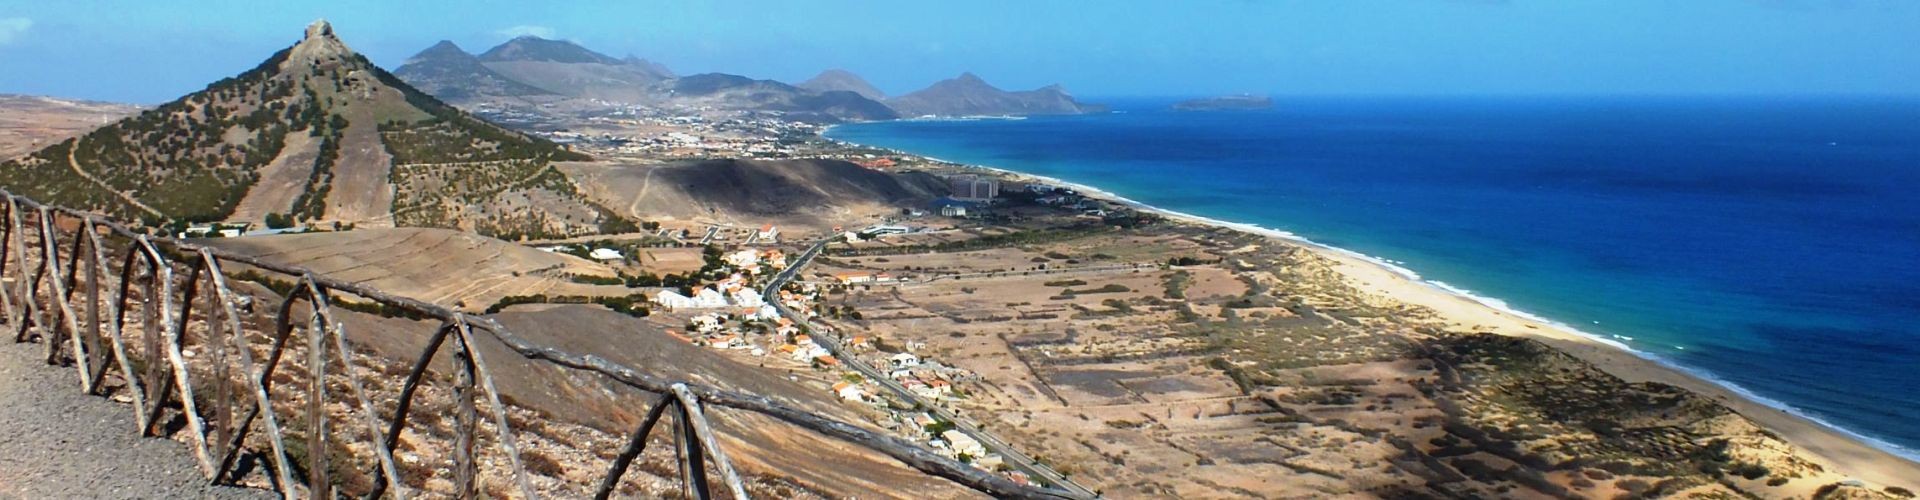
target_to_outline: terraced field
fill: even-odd
[[[429,302],[480,310],[507,295],[557,294],[562,295],[624,295],[630,292],[625,287],[581,284],[567,280],[567,275],[615,276],[612,268],[569,255],[551,253],[473,234],[443,229],[419,228],[383,228],[336,232],[324,232],[206,240],[215,246],[246,253],[275,262],[307,267],[313,271]]]

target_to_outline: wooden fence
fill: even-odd
[[[480,495],[482,441],[489,441],[505,466],[488,469],[513,485],[512,495],[535,498],[512,421],[476,342],[489,336],[524,358],[590,374],[659,396],[618,454],[607,463],[595,497],[610,497],[665,417],[676,447],[680,487],[690,498],[711,498],[715,478],[734,499],[749,493],[707,420],[708,407],[749,411],[873,450],[918,470],[1000,498],[1073,498],[1079,495],[1017,483],[930,452],[914,444],[754,395],[662,379],[594,356],[574,354],[529,342],[489,319],[317,275],[306,270],[157,235],[85,212],[46,205],[0,190],[6,221],[0,232],[0,309],[17,342],[41,342],[49,364],[72,367],[84,393],[130,399],[137,430],[143,437],[184,433],[200,472],[213,484],[239,484],[255,471],[285,498],[331,498],[342,493],[370,498],[441,494],[414,488],[394,456],[404,430],[432,438],[410,419],[422,391],[443,391],[453,399],[452,434],[428,447],[452,457],[451,497],[470,498]],[[438,322],[429,340],[405,372],[397,397],[385,398],[368,391],[369,379],[391,388],[389,374],[370,369],[336,317],[335,308],[370,306],[381,312]],[[258,299],[229,285],[229,268],[286,278],[276,313],[268,324],[251,321]],[[449,376],[431,377],[429,367],[444,350],[451,356]],[[343,487],[341,470],[371,475],[371,486]],[[244,456],[259,459],[255,467],[241,466]]]

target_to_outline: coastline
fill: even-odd
[[[826,136],[831,127],[821,133],[821,138],[838,143],[920,157],[964,168],[983,170],[1014,180],[1037,182],[1073,188],[1086,196],[1153,213],[1181,223],[1224,228],[1299,246],[1335,263],[1336,270],[1358,288],[1395,301],[1426,307],[1450,324],[1463,329],[1535,339],[1628,382],[1652,382],[1674,386],[1714,400],[1851,477],[1882,485],[1920,488],[1920,451],[1906,450],[1801,413],[1786,405],[1693,369],[1689,369],[1604,336],[1516,309],[1497,299],[1483,297],[1445,283],[1422,279],[1418,273],[1387,260],[1316,242],[1286,231],[1195,215],[1150,205],[1089,185],[995,167],[951,161],[892,148],[859,144]]]

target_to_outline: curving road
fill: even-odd
[[[919,397],[882,372],[875,369],[857,357],[845,354],[838,342],[829,336],[816,333],[811,338],[847,365],[858,371],[869,380],[875,381],[901,398],[929,411],[942,420],[950,422],[959,430],[979,442],[987,449],[1001,455],[1007,464],[1035,478],[1064,490],[1069,497],[1094,498],[1096,494],[1019,451],[1011,445],[949,412],[946,408]],[[778,291],[816,257],[833,239],[829,238],[816,243],[803,252],[795,262],[775,275],[762,293],[781,315],[788,318],[809,331],[815,331],[803,314],[795,314],[778,301]]]

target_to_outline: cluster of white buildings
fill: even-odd
[[[778,249],[743,249],[721,255],[721,260],[737,271],[726,280],[698,288],[691,297],[674,290],[664,290],[654,295],[652,301],[668,310],[689,309],[746,308],[759,308],[766,304],[765,299],[760,292],[752,287],[753,277],[783,269],[787,266],[785,253]]]
[[[766,305],[765,300],[757,290],[751,287],[748,279],[737,272],[724,281],[701,287],[690,297],[673,290],[664,290],[658,293],[652,298],[653,302],[669,310],[692,309],[713,309],[730,307],[756,309]]]
[[[721,260],[737,270],[750,276],[757,276],[770,271],[776,272],[785,268],[788,264],[784,252],[779,249],[769,249],[763,250],[748,248],[744,248],[736,251],[726,253],[721,256]],[[773,234],[778,234],[776,229]]]
[[[569,131],[542,132],[543,137],[562,143],[585,145],[618,153],[676,157],[792,157],[800,152],[780,141],[784,137],[818,132],[819,125],[803,122],[786,120],[776,116],[744,116],[710,119],[699,115],[702,110],[687,110],[672,112],[637,106],[629,106],[602,112],[587,119],[596,129],[634,130],[636,135],[616,135],[612,133],[586,134]]]

